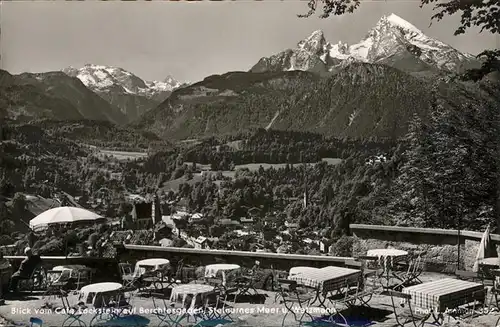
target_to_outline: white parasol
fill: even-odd
[[[58,223],[68,223],[80,221],[92,221],[105,218],[97,214],[92,212],[85,209],[73,207],[58,207],[56,208],[50,209],[42,213],[31,220],[30,220],[29,224],[32,229],[37,226],[41,226]]]

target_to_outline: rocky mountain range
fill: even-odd
[[[68,120],[78,120],[82,119],[108,121],[118,124],[123,124],[127,122],[127,118],[118,108],[111,104],[89,89],[78,79],[67,75],[62,72],[32,73],[25,73],[17,75],[12,75],[4,70],[0,70],[0,109],[4,117],[20,120],[45,119]]]
[[[416,114],[425,117],[436,95],[443,106],[483,105],[487,103],[495,105],[498,100],[486,84],[476,85],[453,81],[442,77],[481,65],[473,55],[463,53],[444,43],[429,37],[413,25],[395,15],[382,17],[360,42],[352,45],[328,43],[321,31],[316,31],[308,38],[299,42],[297,47],[260,60],[249,72],[236,72],[211,76],[200,82],[176,91],[158,107],[142,116],[135,125],[168,138],[192,138],[229,133],[248,128],[266,128],[317,132],[341,138],[398,138],[406,133],[409,120]]]
[[[343,138],[367,139],[372,138],[397,139],[406,133],[408,123],[416,113],[425,118],[438,87],[437,97],[443,106],[481,105],[496,102],[490,92],[475,85],[455,82],[437,84],[430,77],[416,77],[395,68],[380,64],[352,63],[327,79],[310,72],[296,71],[255,73],[235,72],[208,77],[203,81],[176,91],[158,107],[142,116],[135,126],[150,131],[168,139],[197,138],[232,133],[250,128],[308,131]]]
[[[321,30],[315,31],[307,38],[299,42],[295,49],[288,49],[272,56],[260,59],[258,63],[251,68],[250,72],[304,70],[324,74],[333,73],[353,62],[359,62],[379,64],[385,64],[406,71],[413,72],[428,71],[461,72],[465,69],[476,67],[480,64],[474,56],[461,52],[442,42],[429,37],[412,24],[394,14],[382,17],[360,42],[350,45],[341,41],[336,44],[327,42]]]
[[[427,36],[416,27],[395,15],[383,16],[361,42],[353,45],[328,43],[321,31],[316,31],[308,38],[298,43],[298,47],[261,59],[249,72],[233,72],[211,76],[191,85],[183,84],[170,77],[162,82],[145,81],[124,69],[109,66],[87,65],[80,69],[69,67],[60,72],[12,75],[2,71],[0,75],[0,105],[8,110],[7,117],[47,118],[63,120],[88,119],[109,121],[155,134],[171,140],[229,134],[251,128],[309,131],[342,138],[399,138],[406,132],[409,120],[416,114],[424,117],[436,97],[443,106],[496,105],[500,102],[489,83],[473,84],[455,81],[439,82],[438,78],[480,65],[472,55],[463,53],[444,43]]]
[[[109,66],[87,64],[81,68],[70,67],[63,69],[63,72],[70,76],[80,79],[84,85],[110,103],[118,107],[127,117],[129,122],[135,120],[145,112],[157,106],[169,96],[173,90],[185,85],[169,76],[163,81],[145,81],[132,73],[121,68]]]

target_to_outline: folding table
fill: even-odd
[[[435,321],[439,324],[439,320],[444,318],[443,314],[452,313],[460,306],[479,301],[484,303],[486,296],[486,289],[481,283],[477,283],[450,278],[446,278],[409,287],[403,289],[403,293],[411,295],[411,300],[413,307],[420,311],[430,310]]]
[[[339,294],[348,291],[349,285],[357,284],[357,283],[361,277],[361,270],[332,266],[327,267],[315,270],[311,270],[306,273],[299,273],[289,277],[288,279],[296,281],[300,285],[314,288],[316,291],[316,298],[311,302],[311,304],[319,301],[320,306],[326,307],[325,302],[329,293],[335,292]]]

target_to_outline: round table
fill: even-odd
[[[192,296],[191,302],[188,309],[194,309],[196,302],[196,298],[206,293],[212,292],[214,290],[214,286],[203,284],[184,284],[173,288],[172,291],[170,300],[173,302],[177,302],[182,296],[182,303],[184,307],[188,296]]]
[[[367,251],[367,256],[373,257],[377,257],[379,260],[379,264],[382,264],[386,269],[392,266],[397,262],[406,259],[409,253],[406,251],[395,249],[391,249],[387,248],[385,249],[373,249]]]
[[[135,266],[134,273],[134,277],[138,277],[144,274],[148,269],[151,270],[156,270],[165,267],[170,267],[170,261],[166,259],[162,258],[153,258],[151,259],[147,259],[138,261]]]
[[[217,277],[217,273],[221,271],[223,285],[225,285],[226,281],[226,273],[224,272],[229,271],[236,270],[241,268],[239,265],[235,264],[210,264],[212,265],[207,265],[205,268],[205,277],[208,278],[213,277]]]
[[[119,291],[123,288],[122,284],[113,282],[103,282],[101,283],[90,284],[81,288],[80,293],[82,298],[84,298],[86,303],[94,303],[95,298],[100,294],[114,292]]]
[[[74,273],[77,272],[88,270],[91,270],[87,267],[82,265],[66,265],[64,266],[57,266],[52,269],[52,271],[58,271],[63,272],[61,271],[69,270],[70,272],[70,277],[74,277]]]

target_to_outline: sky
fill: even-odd
[[[359,10],[353,14],[323,19],[318,18],[319,13],[309,18],[298,18],[297,14],[306,13],[308,8],[305,1],[268,1],[195,2],[156,2],[38,1],[1,2],[1,14],[0,67],[14,74],[25,72],[41,72],[59,70],[69,66],[80,67],[88,63],[121,67],[146,80],[162,80],[169,75],[181,81],[196,82],[209,75],[248,70],[263,56],[269,56],[288,48],[294,48],[298,42],[320,28],[328,42],[336,43],[340,40],[351,44],[359,42],[382,16],[393,13],[407,20],[428,35],[451,45],[461,51],[476,54],[487,48],[500,47],[500,37],[472,30],[462,36],[453,36],[461,17],[448,17],[440,22],[436,22],[429,28],[432,6],[419,9],[419,1],[370,0],[363,2]]]

